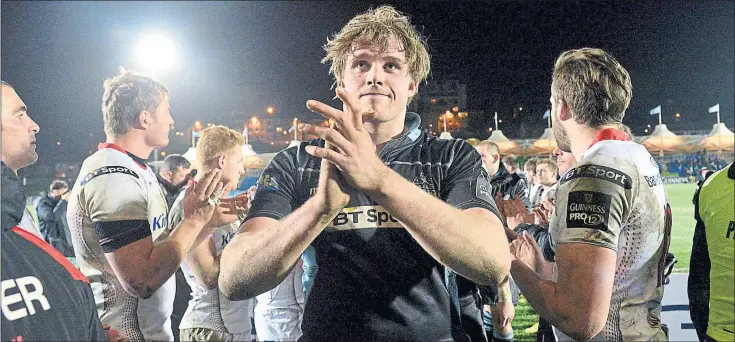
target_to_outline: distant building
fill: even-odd
[[[438,80],[429,82],[425,85],[420,87],[418,95],[411,102],[408,107],[409,111],[418,113],[421,117],[422,121],[422,127],[427,129],[432,132],[441,133],[444,128],[444,116],[446,115],[447,131],[452,132],[466,130],[468,113],[466,85],[461,83],[457,80]]]

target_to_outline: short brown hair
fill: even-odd
[[[536,168],[540,165],[547,165],[550,170],[554,173],[556,173],[558,169],[558,167],[555,161],[551,159],[547,159],[546,158],[542,159],[539,159],[536,163]]]
[[[629,73],[610,55],[601,49],[589,48],[564,51],[557,59],[554,66],[552,86],[554,100],[560,99],[564,101],[570,109],[576,122],[594,127],[621,122],[630,103],[632,92],[632,87]]]
[[[538,158],[531,158],[527,160],[524,165],[524,170],[529,168],[533,170],[535,172],[536,167]]]
[[[141,75],[134,71],[123,71],[118,75],[104,81],[104,91],[102,99],[102,107],[104,126],[104,130],[107,135],[118,136],[127,133],[137,122],[139,115],[142,111],[155,111],[169,93],[166,87],[161,83],[147,76]]]
[[[519,168],[519,166],[516,155],[511,154],[502,158],[502,162],[506,167]]]
[[[397,39],[403,52],[406,56],[409,75],[417,85],[424,81],[430,72],[430,59],[427,49],[425,40],[411,23],[409,17],[389,6],[381,6],[374,10],[372,9],[353,18],[323,46],[326,56],[322,59],[322,63],[331,62],[330,73],[335,76],[335,85],[343,78],[348,54],[360,48],[378,46],[384,51],[389,48],[389,42],[391,38]]]
[[[224,154],[229,153],[235,148],[240,149],[245,142],[244,138],[241,133],[221,125],[210,127],[203,130],[196,147],[196,156],[194,162],[197,170],[201,171],[205,171],[207,161]]]

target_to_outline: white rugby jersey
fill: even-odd
[[[89,279],[101,321],[118,330],[131,340],[173,340],[170,317],[172,313],[175,294],[175,277],[173,276],[147,299],[140,299],[125,291],[105,257],[106,253],[151,235],[154,242],[167,229],[167,204],[153,170],[130,156],[127,152],[117,145],[102,143],[99,150],[84,161],[70,197],[67,215],[77,261],[83,274]],[[139,221],[136,230],[130,230],[130,224],[110,227],[110,222]]]
[[[663,267],[670,240],[671,218],[657,163],[642,145],[630,141],[602,140],[595,143],[585,152],[581,160],[560,178],[556,198],[556,207],[550,223],[550,233],[554,250],[560,243],[584,243],[611,249],[617,253],[617,264],[609,312],[606,324],[602,330],[593,340],[616,341],[629,340],[633,341],[665,340],[660,318],[663,289]],[[562,332],[555,328],[558,340],[573,340]],[[598,137],[604,139],[604,135],[617,134],[603,131]]]
[[[237,334],[249,333],[251,329],[250,313],[252,309],[252,299],[237,301],[230,301],[219,291],[218,287],[208,289],[197,281],[188,265],[185,261],[181,266],[187,282],[192,290],[192,297],[179,326],[179,329],[204,328],[224,333]],[[211,236],[214,242],[216,254],[220,255],[227,244],[233,238],[241,223],[239,220],[230,224],[219,227],[214,230]],[[183,220],[183,207],[182,203],[185,191],[182,191],[173,204],[170,213],[169,226],[173,228]]]

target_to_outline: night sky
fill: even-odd
[[[624,121],[636,135],[643,135],[646,124],[657,124],[657,116],[648,116],[648,110],[662,104],[664,121],[671,130],[709,130],[716,119],[706,108],[720,102],[722,121],[733,127],[734,89],[735,6],[729,1],[607,3],[603,2],[438,2],[427,3],[389,2],[110,2],[2,2],[2,79],[14,85],[42,130],[38,138],[39,163],[80,161],[104,139],[100,106],[103,80],[118,73],[119,66],[140,70],[132,50],[144,32],[164,32],[178,42],[180,53],[177,69],[157,75],[171,91],[171,104],[176,130],[183,130],[197,121],[228,124],[236,117],[265,116],[265,107],[275,106],[280,117],[317,118],[304,107],[307,99],[318,99],[335,105],[328,66],[320,64],[326,37],[340,29],[354,15],[382,4],[392,4],[409,15],[427,38],[432,56],[432,71],[429,81],[456,78],[467,85],[469,110],[498,111],[504,124],[501,128],[509,138],[538,138],[547,123],[540,118],[548,105],[551,72],[555,58],[567,48],[600,47],[614,55],[632,75],[633,99]],[[486,138],[493,117],[471,118],[479,138]],[[168,152],[184,152],[187,142],[172,133]],[[517,119],[512,120],[513,108],[524,107]],[[682,116],[678,123],[673,117],[678,111]]]

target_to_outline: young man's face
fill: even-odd
[[[36,135],[39,131],[39,127],[30,117],[27,113],[25,104],[12,87],[2,85],[2,122],[1,126],[2,136],[2,159],[10,169],[17,170],[37,162],[38,157],[36,150]]]
[[[223,162],[221,166],[221,180],[225,183],[230,183],[234,186],[237,186],[241,177],[245,173],[243,164],[244,160],[241,146],[236,146],[229,152],[224,155]]]
[[[410,76],[405,54],[396,39],[391,39],[388,48],[381,52],[379,47],[361,47],[348,55],[341,85],[351,94],[355,94],[359,97],[362,110],[366,112],[372,111],[372,114],[364,116],[363,121],[388,122],[393,120],[404,114],[409,100],[416,92],[416,85]]]
[[[155,112],[148,116],[148,131],[147,138],[149,146],[158,147],[164,147],[168,145],[169,141],[169,133],[174,122],[170,114],[170,108],[168,96],[164,96],[163,101],[156,107]]]
[[[556,173],[552,171],[548,164],[538,164],[536,169],[537,181],[541,184],[545,186],[550,186],[556,183]]]

